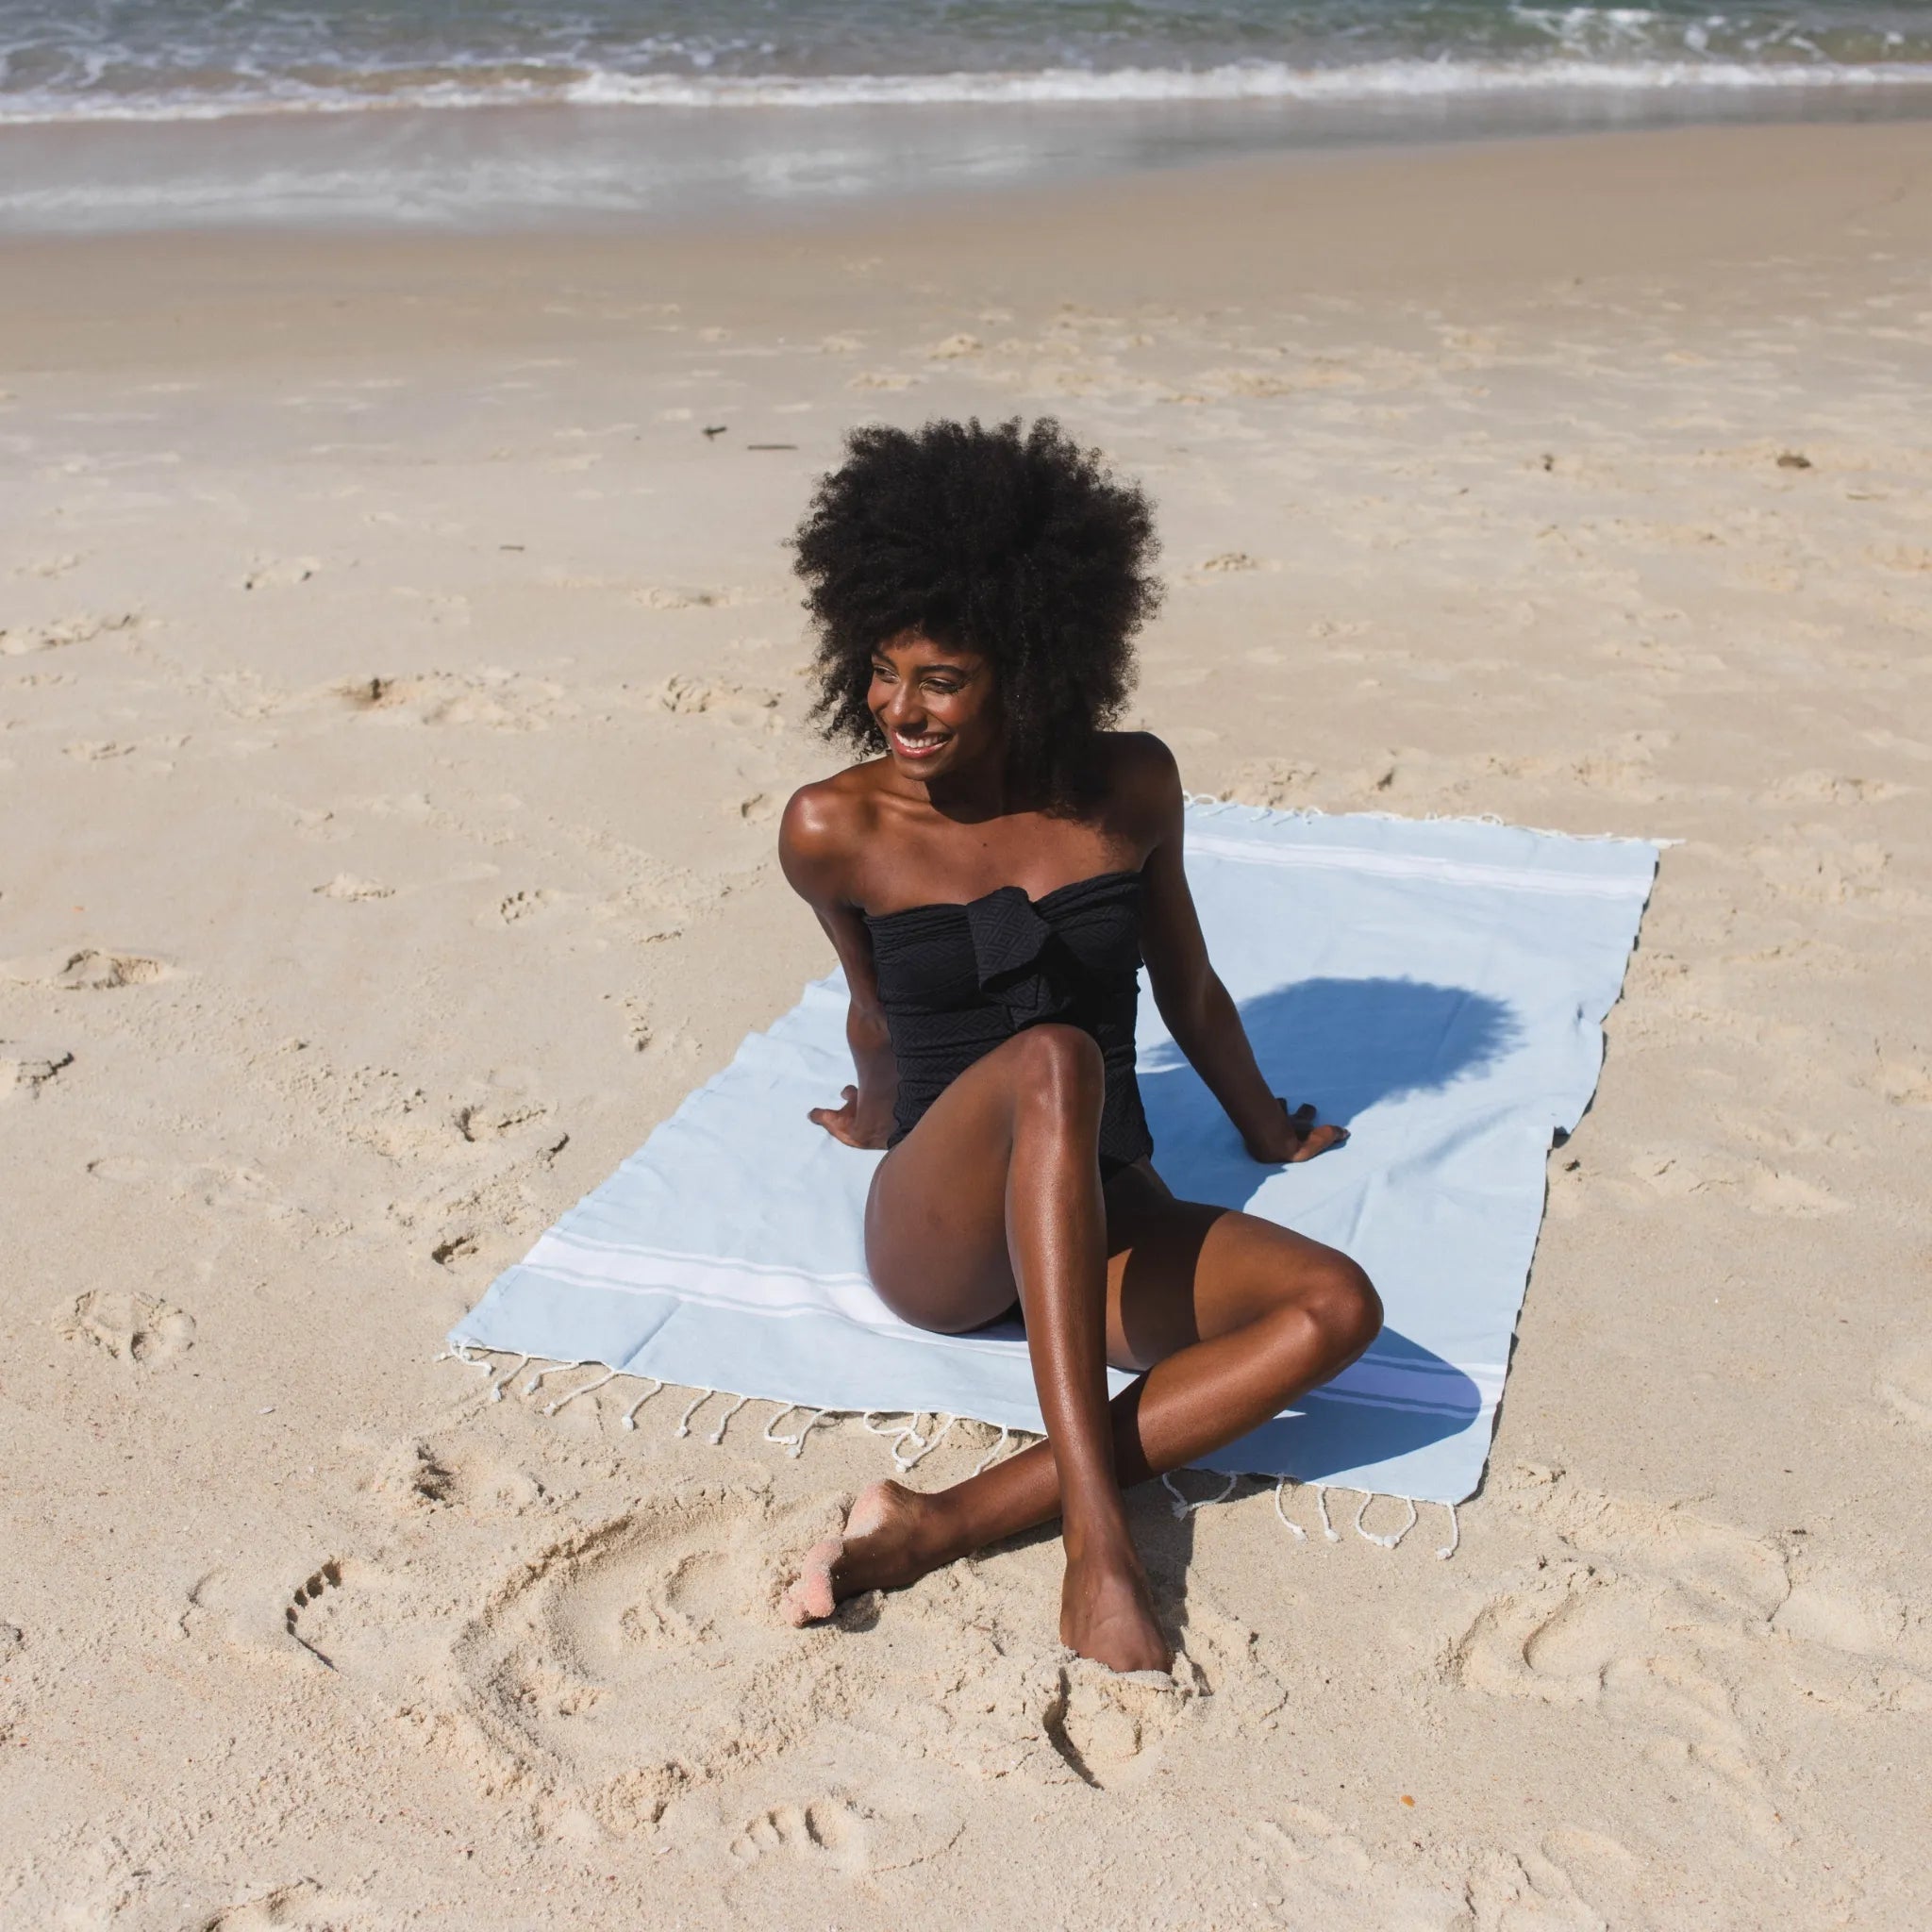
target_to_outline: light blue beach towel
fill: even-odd
[[[1657,846],[1633,840],[1585,841],[1486,823],[1293,815],[1208,802],[1187,809],[1187,866],[1210,950],[1274,1089],[1353,1128],[1347,1147],[1301,1167],[1257,1167],[1143,996],[1138,1067],[1159,1172],[1176,1194],[1259,1213],[1346,1251],[1368,1270],[1384,1297],[1387,1327],[1361,1361],[1205,1465],[1454,1505],[1479,1487],[1543,1207],[1547,1149],[1579,1122],[1599,1076],[1603,1019],[1616,998],[1656,871]],[[808,986],[801,1002],[691,1097],[610,1179],[569,1211],[456,1327],[452,1347],[577,1363],[826,1412],[931,1411],[1033,1432],[1042,1425],[1018,1326],[948,1339],[911,1328],[889,1313],[867,1284],[860,1209],[877,1156],[840,1146],[806,1118],[851,1079],[842,978],[837,974]]]

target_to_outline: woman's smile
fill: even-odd
[[[924,759],[936,754],[950,741],[950,734],[941,731],[911,732],[894,725],[890,732],[892,748],[899,757],[915,759]]]
[[[903,632],[882,643],[873,654],[868,706],[893,766],[905,777],[921,784],[956,781],[964,770],[982,764],[995,770],[1002,766],[1001,709],[991,667],[982,653],[935,641],[916,629]]]

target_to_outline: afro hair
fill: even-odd
[[[1160,589],[1151,571],[1157,549],[1149,504],[1140,489],[1110,476],[1097,452],[1079,447],[1054,419],[1031,424],[934,421],[914,431],[872,425],[850,433],[844,464],[823,478],[794,541],[797,564],[817,634],[815,711],[828,736],[874,751],[885,743],[866,701],[877,647],[908,630],[983,654],[994,663],[1012,768],[1056,804],[1073,804],[1087,788],[1096,736],[1115,720],[1133,681],[1133,637],[1158,607]]]

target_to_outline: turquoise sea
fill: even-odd
[[[1703,120],[1914,114],[1932,110],[1932,6],[1848,0],[1740,0],[1729,5],[1546,6],[1487,0],[0,0],[0,227],[38,230],[294,219],[456,225],[695,215],[729,205],[779,207],[894,192],[1106,172],[1241,150]]]

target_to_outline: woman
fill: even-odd
[[[1137,969],[1144,960],[1161,1016],[1260,1164],[1306,1161],[1347,1138],[1273,1094],[1206,950],[1183,869],[1183,793],[1173,755],[1151,735],[1108,731],[1131,681],[1131,639],[1158,604],[1149,506],[1050,423],[859,429],[843,466],[823,481],[796,541],[818,636],[819,712],[830,732],[880,754],[795,793],[782,821],[781,863],[836,946],[851,990],[848,1034],[858,1081],[811,1118],[846,1145],[891,1149],[873,1178],[864,1224],[868,1268],[881,1299],[908,1323],[942,1334],[969,1331],[1020,1307],[1048,1440],[934,1495],[882,1482],[860,1495],[841,1536],[808,1552],[784,1606],[803,1624],[858,1591],[900,1587],[982,1546],[1060,1516],[1065,1554],[1059,1632],[1067,1646],[1117,1671],[1167,1670],[1173,1661],[1125,1518],[1122,1489],[1188,1463],[1246,1433],[1358,1357],[1380,1328],[1380,1302],[1363,1271],[1343,1255],[1259,1218],[1174,1198],[1158,1176],[1133,1070]],[[1140,1376],[1108,1403],[1107,1363]]]

